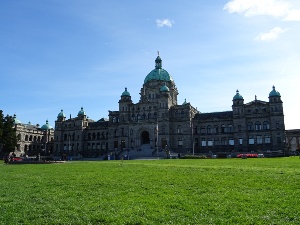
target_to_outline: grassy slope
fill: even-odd
[[[258,159],[180,160],[136,161],[124,161],[78,162],[73,162],[62,164],[40,165],[0,165],[0,223],[7,224],[23,223],[28,224],[108,224],[300,224],[300,183],[299,158],[277,158],[273,159]]]

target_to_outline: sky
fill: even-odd
[[[50,125],[54,126],[59,112],[62,108],[67,118],[76,116],[82,106],[90,119],[97,120],[108,117],[108,110],[118,110],[118,101],[126,86],[135,104],[139,101],[139,94],[145,78],[155,67],[155,60],[158,50],[162,59],[162,66],[172,76],[179,91],[178,103],[189,102],[201,112],[217,112],[231,110],[232,99],[238,89],[245,103],[253,101],[256,95],[258,100],[267,101],[273,85],[280,94],[283,102],[286,129],[300,129],[300,93],[299,89],[300,71],[300,0],[218,0],[210,1],[188,0],[183,1],[175,0],[130,0],[126,1],[116,0],[105,1],[101,0],[1,0],[0,5],[0,108],[5,114],[14,115],[23,123],[44,125],[48,119]]]

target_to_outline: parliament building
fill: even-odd
[[[89,119],[82,107],[76,117],[67,119],[63,111],[59,113],[55,122],[53,150],[53,154],[58,156],[64,154],[69,156],[98,157],[109,154],[114,156],[127,155],[138,157],[164,156],[167,151],[176,154],[192,154],[254,152],[278,151],[284,149],[285,131],[283,107],[280,93],[273,86],[270,91],[267,102],[256,99],[246,104],[238,90],[233,94],[232,105],[232,110],[222,112],[202,113],[189,102],[179,104],[177,100],[178,90],[172,77],[162,66],[162,61],[159,54],[155,60],[155,67],[145,78],[140,91],[140,98],[138,102],[134,103],[129,92],[126,87],[121,95],[118,103],[119,111],[109,111],[108,118],[96,121]]]

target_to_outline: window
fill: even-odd
[[[131,127],[130,131],[130,135],[133,135],[133,129]]]
[[[261,123],[260,122],[256,122],[255,127],[256,132],[257,131],[261,130]]]
[[[230,138],[228,143],[229,143],[230,146],[233,146],[234,144],[234,139],[232,138]]]
[[[221,145],[226,146],[226,137],[222,137],[221,140]]]
[[[247,125],[247,127],[248,131],[252,131],[253,129],[253,125],[250,121]]]
[[[269,122],[268,121],[264,121],[266,122],[263,122],[263,129],[265,130],[269,130],[270,128]]]
[[[183,146],[183,142],[182,138],[178,138],[178,147],[182,147]]]
[[[241,138],[239,138],[239,144],[242,145],[243,143],[243,139]]]
[[[221,127],[221,133],[226,133],[227,132],[226,127],[227,126],[223,125]]]
[[[203,134],[207,133],[204,131],[206,131],[205,127],[202,126],[200,129],[200,133]]]
[[[220,145],[219,140],[219,138],[215,138],[214,141],[214,145],[216,146]]]
[[[279,129],[279,123],[276,123],[276,129]]]
[[[177,128],[177,133],[180,134],[182,133],[181,126],[180,124]]]
[[[207,144],[209,146],[213,146],[213,142],[212,139],[208,139]]]
[[[228,132],[232,132],[230,133],[234,132],[233,125],[229,125],[228,128]]]
[[[238,131],[241,132],[241,125],[238,125]]]
[[[198,127],[196,125],[194,128],[194,134],[197,134]]]
[[[201,146],[206,146],[206,141],[203,137],[201,140]]]
[[[211,126],[209,124],[207,127],[207,134],[211,134],[212,132]]]
[[[257,144],[262,144],[262,136],[260,135],[258,135],[256,139],[257,139]]]
[[[219,127],[216,125],[214,128],[216,134],[219,133]]]
[[[251,135],[249,138],[249,145],[253,145],[254,143],[254,139]]]

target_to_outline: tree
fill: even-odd
[[[3,132],[4,122],[3,124],[4,121],[3,112],[4,111],[0,110],[0,153],[2,150],[3,146],[2,135],[3,137]]]
[[[7,153],[15,150],[15,146],[16,147],[18,142],[18,138],[16,134],[16,130],[13,117],[8,115],[4,118],[3,117],[3,113],[1,109],[0,114],[0,146],[1,144],[0,150],[2,147],[2,152]]]

